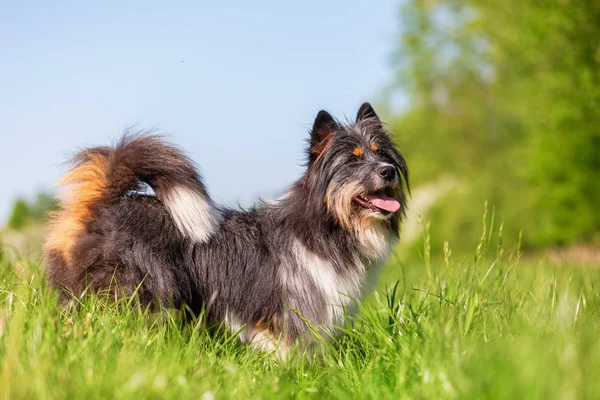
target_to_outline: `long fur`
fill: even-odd
[[[309,324],[320,330],[331,330],[356,309],[357,302],[376,278],[379,266],[398,237],[399,225],[406,209],[407,167],[371,106],[366,102],[359,111],[355,123],[340,124],[323,110],[318,114],[311,132],[306,173],[280,199],[265,203],[259,208],[243,211],[220,207],[211,200],[193,163],[177,148],[167,143],[159,136],[146,134],[126,135],[113,147],[98,147],[85,150],[75,156],[72,168],[62,180],[61,210],[54,216],[45,246],[46,267],[51,284],[77,296],[87,290],[108,294],[118,298],[135,294],[144,305],[175,306],[187,305],[195,314],[205,309],[210,323],[225,323],[231,330],[240,331],[240,338],[260,349],[284,352],[296,342],[308,340]],[[396,199],[402,207],[395,213],[375,212],[359,205],[355,196],[383,190]],[[382,168],[392,168],[395,173],[382,179]],[[149,185],[155,194],[141,193],[142,185]]]

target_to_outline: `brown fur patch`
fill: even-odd
[[[352,154],[357,157],[359,157],[363,155],[363,149],[360,147],[358,146],[353,149]]]
[[[72,261],[72,250],[79,234],[85,227],[85,223],[91,216],[91,207],[102,198],[103,192],[107,185],[107,175],[109,160],[105,155],[88,153],[84,155],[84,160],[74,167],[60,180],[59,185],[63,187],[65,191],[59,196],[62,209],[53,215],[49,227],[49,232],[45,248],[47,252],[53,250],[59,252],[64,258],[68,266]]]
[[[377,152],[378,148],[378,147],[375,143],[371,143],[370,147],[373,152]]]
[[[258,331],[268,331],[274,335],[278,335],[282,333],[282,328],[280,325],[278,317],[275,315],[269,319],[263,318],[261,319],[255,324],[254,329]]]

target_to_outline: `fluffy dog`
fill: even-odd
[[[193,163],[177,148],[167,143],[159,136],[146,134],[126,135],[113,147],[94,147],[82,151],[73,158],[73,167],[62,180],[61,210],[54,215],[45,246],[46,269],[51,283],[62,290],[62,298],[90,291],[118,297],[135,295],[143,305],[187,307],[194,313],[204,312],[209,323],[222,323],[240,335],[241,340],[261,349],[285,352],[295,343],[305,341],[311,328],[329,332],[355,311],[357,302],[376,280],[381,263],[398,237],[399,225],[405,213],[408,172],[405,162],[370,104],[360,106],[355,122],[340,123],[324,110],[318,113],[310,134],[306,173],[277,200],[266,202],[256,209],[234,210],[219,206],[211,199]],[[141,188],[148,185],[154,193],[143,193]]]

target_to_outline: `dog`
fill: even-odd
[[[315,118],[308,145],[306,172],[279,197],[247,211],[221,207],[211,199],[194,164],[181,150],[166,142],[162,136],[148,133],[125,134],[114,147],[93,147],[79,152],[72,160],[72,168],[61,180],[60,210],[52,217],[44,250],[46,271],[51,285],[61,289],[61,299],[88,292],[103,293],[118,299],[135,295],[143,306],[184,307],[196,314],[203,313],[209,323],[227,327],[256,349],[286,354],[295,344],[308,341],[314,332],[332,332],[356,311],[359,299],[374,287],[382,263],[399,237],[399,227],[405,214],[407,195],[410,191],[408,169],[404,158],[394,146],[390,135],[369,103],[363,103],[354,122],[341,123],[322,109]]]

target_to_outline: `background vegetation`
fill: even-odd
[[[55,210],[58,206],[57,202],[54,198],[52,194],[45,192],[38,193],[33,201],[27,201],[26,199],[20,198],[15,201],[13,208],[7,223],[7,229],[20,230],[24,228],[29,224],[44,223],[49,212]]]
[[[496,215],[504,221],[506,236],[515,241],[522,227],[524,247],[535,248],[581,242],[599,244],[600,213],[597,209],[600,190],[600,2],[559,0],[509,2],[497,0],[485,1],[424,1],[412,0],[401,3],[399,17],[400,28],[393,65],[396,78],[388,93],[388,101],[398,92],[409,95],[410,107],[407,113],[397,116],[391,126],[405,150],[416,184],[451,182],[451,190],[432,208],[433,246],[440,249],[443,241],[450,238],[457,250],[466,250],[479,233],[477,221],[486,198],[496,209]]]

